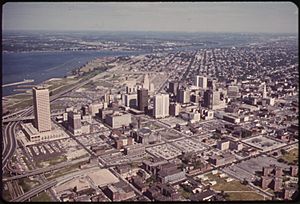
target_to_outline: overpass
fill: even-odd
[[[57,181],[55,180],[51,180],[53,181],[50,181],[40,185],[36,188],[34,188],[20,196],[16,198],[11,200],[11,202],[21,202],[25,201],[42,192],[56,185],[57,183]]]
[[[51,171],[59,169],[65,167],[69,165],[73,165],[81,162],[88,161],[88,158],[84,158],[80,159],[72,161],[60,163],[59,164],[48,167],[42,168],[35,170],[29,172],[24,174],[14,176],[1,179],[4,181],[9,181],[19,179],[26,177],[32,176],[45,173]]]

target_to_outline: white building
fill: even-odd
[[[114,112],[114,113],[106,115],[105,122],[110,126],[113,128],[119,128],[123,126],[123,125],[128,127],[131,122],[131,115],[127,113],[123,112],[125,113],[118,112]]]
[[[167,94],[159,94],[154,96],[154,114],[153,114],[155,118],[163,118],[167,116],[169,116],[169,95]]]
[[[35,126],[38,130],[40,132],[50,131],[51,129],[51,122],[50,105],[49,94],[49,90],[45,88],[40,86],[37,86],[32,89],[33,95],[33,102],[34,112],[35,122]]]
[[[134,94],[125,94],[124,97],[124,104],[126,107],[130,107],[133,108],[137,106],[137,95],[136,93]]]
[[[195,76],[194,83],[194,85],[203,89],[206,89],[207,87],[207,77],[203,76]]]

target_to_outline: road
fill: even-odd
[[[86,169],[79,172],[77,172],[60,177],[53,180],[47,181],[44,183],[34,188],[20,196],[10,201],[11,202],[23,202],[28,200],[38,194],[44,191],[53,187],[54,186],[69,180],[79,176],[81,176],[85,173],[91,172],[97,170],[95,169],[99,169],[99,167],[91,167],[93,168]]]
[[[9,160],[13,155],[17,146],[17,142],[15,136],[15,129],[19,122],[11,122],[13,123],[9,123],[5,128],[3,138],[4,147],[2,151],[2,158],[3,156],[2,165],[2,171],[3,171],[7,164]]]
[[[4,133],[5,146],[3,148],[3,155],[4,157],[2,161],[2,172],[7,164],[7,161],[12,157],[17,146],[17,144],[15,136],[15,129],[19,123],[20,122],[11,122],[7,124],[7,128],[4,129],[6,130]],[[103,72],[89,79],[79,82],[73,86],[62,91],[52,96],[50,96],[50,102],[52,102],[58,98],[62,95],[67,93],[75,89],[85,85],[94,80],[105,74],[107,72]],[[33,111],[33,107],[31,106],[27,108],[11,114],[1,118],[3,119],[3,120],[11,117],[17,114],[17,118],[27,117],[31,115]]]
[[[3,178],[3,181],[9,181],[19,179],[26,177],[32,176],[45,173],[51,171],[57,170],[61,168],[62,168],[82,162],[87,161],[88,161],[89,158],[81,158],[83,159],[72,160],[74,161],[69,161],[57,164],[58,165],[54,165],[47,167],[38,169],[28,172],[24,174],[18,175],[11,177]]]

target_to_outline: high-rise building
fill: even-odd
[[[153,114],[155,118],[163,118],[167,116],[169,116],[169,95],[167,94],[158,94],[154,96],[154,114]]]
[[[184,89],[182,88],[178,90],[177,99],[178,102],[181,103],[185,104],[186,103],[190,103],[190,91],[188,89]]]
[[[150,88],[150,82],[148,74],[146,74],[144,75],[143,84],[143,88],[148,90],[149,92]]]
[[[49,90],[43,87],[37,86],[35,87],[33,87],[33,107],[34,105],[35,126],[38,130],[40,132],[50,131],[51,129],[51,120],[50,107]]]
[[[170,82],[169,83],[169,92],[174,94],[175,96],[177,93],[177,92],[179,84],[177,81],[172,81]]]
[[[203,76],[195,76],[194,83],[194,85],[203,89],[206,89],[207,87],[207,77]]]
[[[148,92],[153,93],[154,91],[154,85],[155,84],[151,83],[150,82],[148,74],[145,74],[144,77],[142,87],[143,88],[148,90]]]
[[[81,125],[82,127],[81,120],[81,115],[80,113],[70,112],[68,114],[68,127],[71,132],[75,135],[77,135],[81,134]]]
[[[263,98],[267,98],[267,94],[266,85],[264,82],[263,89]]]
[[[206,107],[210,109],[214,109],[219,106],[222,107],[219,105],[224,105],[223,103],[225,102],[221,101],[221,95],[220,91],[209,89],[204,92],[204,107]]]
[[[135,108],[137,104],[137,94],[125,94],[124,97],[124,102],[125,106],[133,108]]]
[[[213,90],[217,89],[216,88],[216,80],[215,80],[211,78],[209,79],[207,79],[207,88],[209,88]]]
[[[136,93],[136,88],[137,90],[136,83],[135,81],[131,81],[127,83],[126,88],[126,93],[129,94]]]
[[[142,111],[146,112],[148,108],[148,90],[143,88],[141,89],[139,89],[138,92],[138,108],[141,112]]]
[[[171,103],[169,109],[169,114],[173,116],[178,116],[180,112],[181,107],[179,103]]]

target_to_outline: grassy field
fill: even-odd
[[[222,190],[227,194],[226,199],[226,200],[230,201],[245,200],[264,200],[263,196],[257,193],[251,188],[245,185],[241,184],[241,182],[237,180],[234,180],[230,182],[226,182],[225,178],[229,178],[228,177],[222,178],[219,177],[220,173],[218,173],[214,175],[210,173],[206,175],[209,179],[210,180],[206,181],[207,183],[210,181],[215,181],[218,183],[210,187],[213,188],[211,189],[218,191],[222,191]]]
[[[10,105],[11,104],[9,101],[9,105],[7,107],[9,111],[14,112],[25,108],[32,105],[33,101],[32,103],[32,98],[28,99],[23,98],[25,99],[21,100],[20,98],[20,102],[11,102],[14,104]]]
[[[63,169],[59,170],[52,174],[47,173],[46,175],[45,173],[46,178],[50,180],[53,179],[57,178],[64,175],[74,172],[79,170],[80,165],[84,164],[86,162],[80,162],[80,163],[72,165],[68,167],[66,167]]]
[[[220,178],[219,173],[214,175],[212,174],[205,175],[209,178],[209,180],[218,182],[214,185],[211,187],[215,190],[220,191],[224,190],[229,191],[251,191],[252,189],[247,186],[240,183],[240,181],[234,180],[230,182],[226,182],[226,180],[225,179],[229,177],[224,178]]]
[[[255,192],[244,192],[246,193],[238,192],[228,192],[227,194],[228,196],[226,200],[231,201],[248,200],[254,201],[255,200],[264,200],[264,197],[261,195]]]
[[[2,198],[6,201],[10,201],[12,198],[10,194],[8,188],[7,190],[3,189],[2,196]]]
[[[37,162],[36,161],[36,165],[40,168],[46,167],[50,165],[53,165],[64,162],[65,161],[67,161],[67,159],[65,155],[61,156],[59,156],[52,158],[50,158],[50,159]]]
[[[51,197],[45,192],[40,193],[38,196],[32,198],[31,201],[32,202],[51,202]]]
[[[32,181],[28,178],[21,178],[23,179],[19,179],[18,182],[20,186],[22,186],[24,192],[26,192],[30,190],[34,187],[40,184],[39,183],[38,181]]]
[[[178,190],[178,191],[184,198],[189,199],[192,194],[193,193],[185,191],[181,186]]]
[[[294,161],[297,161],[296,164],[298,163],[299,156],[298,153],[298,148],[295,148],[289,151],[285,154],[280,157],[285,161],[289,163],[294,163]]]

